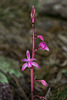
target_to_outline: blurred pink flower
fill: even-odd
[[[20,62],[26,61],[28,63],[23,64],[22,69],[23,72],[27,66],[28,67],[31,68],[32,66],[32,65],[38,68],[39,68],[38,64],[32,61],[37,59],[33,58],[30,59],[30,54],[28,50],[27,49],[26,56],[27,54],[27,59],[25,58]]]
[[[49,49],[46,44],[45,42],[40,42],[38,49],[46,50],[49,51]]]
[[[48,85],[45,80],[41,80],[40,82],[45,86],[49,86]]]
[[[40,38],[43,42],[44,40],[43,36],[39,35],[37,35],[37,38]]]
[[[46,81],[44,80],[35,80],[35,81],[43,83],[41,84],[47,87],[48,85]]]
[[[35,9],[33,4],[31,14],[32,23],[36,22],[35,21]]]

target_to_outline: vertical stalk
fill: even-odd
[[[33,97],[34,85],[33,72],[33,65],[31,68],[31,100],[33,100]],[[32,58],[34,58],[34,54],[35,56],[34,51],[35,41],[34,37],[35,39],[34,34],[34,24],[32,22],[32,27],[33,35],[32,48]]]

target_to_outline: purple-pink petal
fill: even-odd
[[[27,61],[29,61],[25,58],[20,62]]]
[[[37,35],[37,38],[40,38],[43,42],[44,40],[43,36],[39,35]]]
[[[43,83],[42,84],[42,85],[47,86],[48,86],[47,82],[44,80],[35,80],[35,81]]]
[[[27,49],[26,56],[27,54],[27,59],[30,60],[30,53]]]
[[[41,85],[48,86],[47,82],[45,80],[41,80],[39,81],[43,84]]]
[[[42,42],[38,45],[43,48],[47,46],[45,42]]]
[[[46,46],[45,50],[49,51],[49,48],[47,47]]]
[[[27,66],[28,66],[26,62],[24,65],[23,63],[22,70],[23,72]]]
[[[49,49],[46,44],[45,42],[41,42],[39,45],[39,48],[38,49],[42,48],[40,49],[45,50],[49,51]]]
[[[37,60],[35,58],[31,58],[30,61],[32,62],[33,60]]]
[[[38,68],[39,68],[39,65],[37,63],[33,62],[32,61],[32,65]]]

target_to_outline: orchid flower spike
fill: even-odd
[[[33,4],[31,14],[32,23],[36,22],[35,21],[35,9]]]
[[[37,35],[37,38],[41,39],[43,42],[44,40],[43,36],[39,35]]]
[[[45,42],[40,42],[38,49],[46,50],[49,51],[49,49],[46,44]]]
[[[22,69],[22,71],[24,71],[26,67],[32,68],[30,67],[34,66],[36,67],[39,68],[38,64],[32,61],[37,59],[33,58],[30,59],[30,54],[28,50],[27,50],[26,54],[27,56],[27,60],[25,57],[21,62],[25,61],[27,63],[23,64]]]

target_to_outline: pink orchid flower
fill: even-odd
[[[25,63],[22,67],[22,71],[24,71],[26,67],[27,67],[31,68],[32,66],[32,65],[38,68],[39,68],[38,64],[32,61],[37,59],[33,58],[30,59],[30,54],[28,50],[27,49],[26,56],[27,54],[27,59],[25,58],[20,62],[26,61],[28,63]]]
[[[32,23],[36,22],[35,21],[35,9],[33,4],[31,14]]]
[[[44,40],[43,36],[39,35],[37,35],[37,38],[40,38],[43,42]]]
[[[49,49],[46,44],[45,42],[40,42],[38,49],[46,50],[49,51]]]
[[[41,84],[47,87],[48,85],[46,81],[44,80],[35,80],[35,81],[43,83]]]

